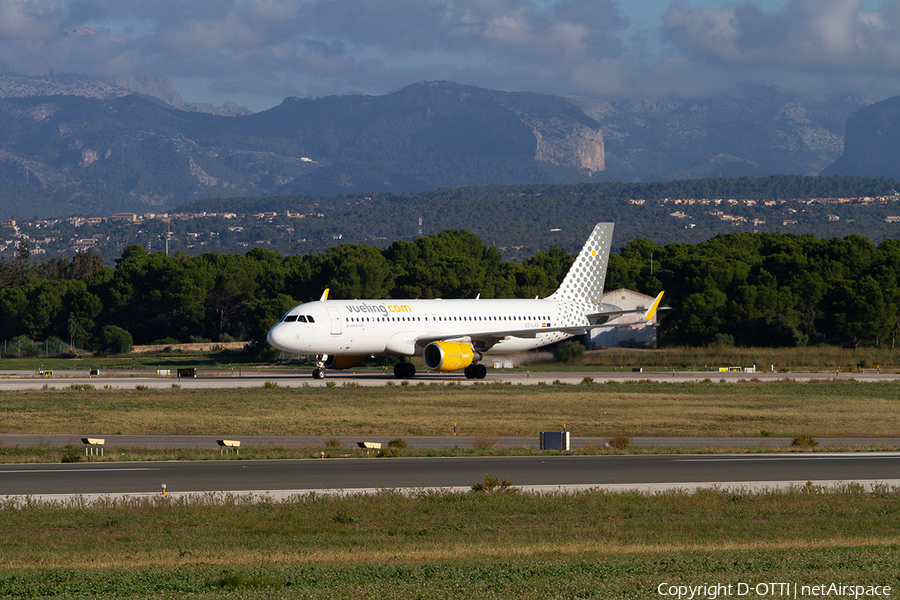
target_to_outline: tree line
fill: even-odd
[[[113,268],[105,266],[99,256],[89,253],[34,262],[24,253],[0,264],[0,340],[54,340],[54,348],[73,344],[99,351],[120,350],[133,344],[246,340],[261,355],[269,350],[264,338],[269,327],[294,304],[316,299],[329,287],[331,298],[486,298],[547,296],[555,290],[575,258],[568,250],[552,247],[520,263],[503,260],[499,251],[465,230],[450,230],[411,241],[396,241],[384,250],[361,244],[341,244],[321,253],[285,256],[260,247],[243,254],[166,255],[162,252],[149,253],[140,245],[127,246]],[[699,244],[671,243],[661,247],[647,239],[633,240],[610,258],[606,290],[624,287],[652,295],[663,289],[670,309],[661,316],[660,343],[702,345],[714,343],[769,347],[826,344],[853,346],[894,344],[900,327],[900,240],[888,239],[877,246],[860,235],[820,240],[810,235],[740,233],[717,236]]]

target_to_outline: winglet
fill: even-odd
[[[652,305],[646,312],[642,318],[642,320],[646,321],[651,319],[655,314],[658,308],[664,293],[663,290],[656,298]]]
[[[320,301],[327,301],[330,289],[331,288],[326,288],[323,293],[320,299]]]

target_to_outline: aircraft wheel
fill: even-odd
[[[325,377],[325,370],[322,368],[317,368],[313,370],[312,375],[313,379],[324,379]]]
[[[403,379],[408,379],[414,377],[416,373],[415,364],[408,362],[402,362],[395,365],[394,369],[394,373],[395,377]]]
[[[474,369],[474,365],[471,365],[464,368],[464,374],[467,379],[473,379],[476,377]]]
[[[477,365],[472,365],[472,369],[474,378],[480,379],[484,379],[487,372],[486,367],[482,364],[475,364]]]

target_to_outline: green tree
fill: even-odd
[[[103,327],[101,339],[104,349],[115,354],[121,354],[130,352],[133,348],[133,342],[131,334],[125,330],[115,325],[107,325]]]

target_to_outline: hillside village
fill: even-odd
[[[394,240],[386,236],[374,236],[358,239],[348,232],[337,232],[324,235],[308,235],[300,220],[320,220],[338,217],[314,210],[306,213],[285,210],[281,211],[238,212],[119,213],[103,216],[3,221],[0,233],[0,259],[9,260],[19,248],[32,257],[70,256],[89,250],[101,255],[110,264],[129,244],[138,244],[150,251],[183,252],[191,256],[207,252],[242,253],[253,247],[262,246],[284,253],[315,252],[343,242],[366,243],[381,246]],[[813,215],[826,222],[853,221],[865,216],[866,208],[881,207],[879,214],[868,215],[885,223],[900,223],[900,194],[888,196],[765,200],[710,198],[665,198],[658,200],[631,199],[627,203],[636,210],[653,206],[659,209],[678,208],[663,214],[689,229],[703,222],[758,229],[766,225],[786,232],[803,233],[802,223]],[[839,206],[864,211],[851,217],[835,214]],[[886,209],[894,214],[881,214]]]

